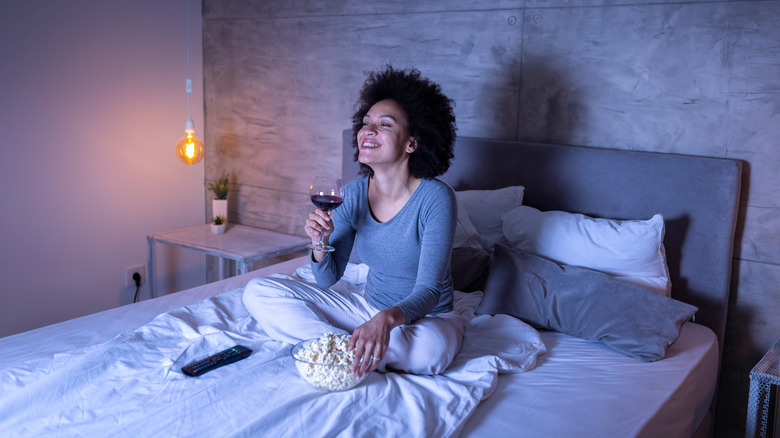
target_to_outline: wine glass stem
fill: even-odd
[[[323,231],[321,231],[320,234],[319,245],[320,247],[324,247],[323,238]]]

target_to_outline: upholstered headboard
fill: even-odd
[[[459,137],[456,142],[455,157],[451,168],[442,178],[456,190],[491,189],[520,184],[525,187],[523,203],[541,210],[560,210],[613,219],[647,219],[660,212],[666,223],[665,246],[672,285],[672,297],[699,307],[695,321],[711,328],[718,337],[722,351],[728,305],[734,240],[738,211],[742,163],[738,160],[637,151],[632,151]],[[343,175],[346,181],[357,177],[358,164],[353,161],[352,132],[346,129],[343,134]]]

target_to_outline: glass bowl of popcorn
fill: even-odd
[[[330,333],[326,333],[322,337],[301,341],[292,348],[291,353],[299,374],[309,383],[315,387],[329,391],[341,391],[353,388],[363,379],[357,377],[352,373],[351,369],[354,358],[354,351],[348,351],[349,335]]]

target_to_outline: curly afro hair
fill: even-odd
[[[454,156],[453,151],[457,128],[453,111],[454,102],[442,93],[439,85],[421,76],[420,71],[414,68],[407,70],[398,70],[388,65],[384,71],[370,72],[363,85],[356,105],[357,109],[352,118],[353,128],[353,148],[355,148],[354,160],[358,161],[359,151],[357,143],[357,134],[363,124],[363,118],[373,105],[382,100],[391,99],[400,105],[406,118],[408,134],[416,140],[417,148],[410,156],[409,161],[410,173],[417,178],[431,178],[439,176],[446,172]],[[364,176],[373,176],[373,169],[360,162],[360,174]]]

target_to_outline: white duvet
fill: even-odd
[[[291,345],[269,340],[241,304],[242,289],[237,289],[160,315],[151,322],[117,336],[107,342],[78,350],[46,357],[0,371],[0,430],[3,436],[65,436],[192,437],[267,436],[322,437],[326,436],[385,437],[456,437],[471,413],[495,388],[498,373],[530,371],[545,348],[537,332],[519,320],[505,315],[474,317],[473,311],[482,294],[457,294],[456,309],[469,320],[461,352],[446,372],[438,376],[372,373],[353,390],[331,393],[313,388],[298,376],[289,354]],[[186,377],[180,370],[183,365],[237,344],[242,344],[255,350],[249,358],[210,372],[198,378]]]

